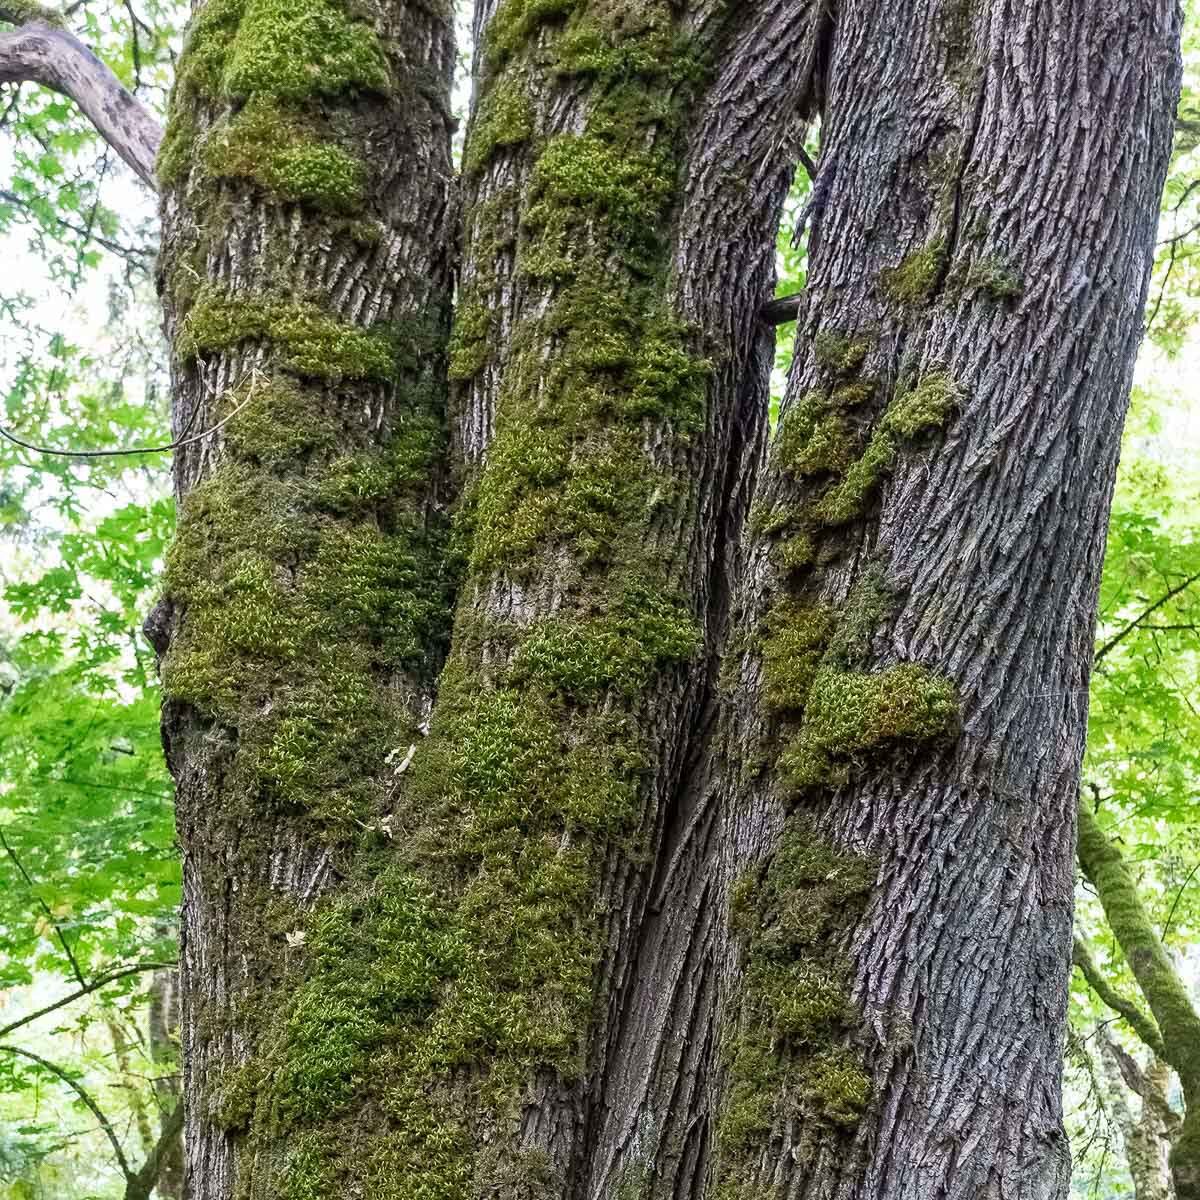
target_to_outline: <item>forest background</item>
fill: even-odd
[[[166,358],[153,279],[157,224],[153,200],[68,101],[32,85],[0,87],[0,425],[22,441],[79,451],[124,451],[92,458],[43,454],[0,439],[0,1200],[104,1200],[125,1195],[129,1179],[158,1154],[158,1196],[179,1195],[173,1148],[179,1068],[171,1028],[179,882],[170,781],[161,758],[154,656],[139,629],[153,602],[174,516],[167,454],[137,451],[168,442]],[[1184,83],[1172,171],[1164,197],[1157,261],[1106,557],[1084,778],[1085,796],[1129,868],[1141,906],[1197,1005],[1200,993],[1200,3],[1188,3]],[[1067,1084],[1075,1195],[1108,1199],[1154,1196],[1181,1103],[1178,1083],[1140,1015],[1147,1007],[1089,882],[1080,879]],[[153,111],[164,114],[186,9],[168,0],[94,0],[70,8],[69,25]],[[779,236],[779,295],[802,289],[807,255],[790,237],[809,186],[800,170]],[[777,391],[790,365],[792,326],[778,329]],[[469,65],[462,62],[462,110],[469,102]]]

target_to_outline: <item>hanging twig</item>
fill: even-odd
[[[0,1051],[22,1057],[34,1062],[58,1078],[72,1089],[97,1120],[113,1148],[120,1170],[127,1181],[134,1177],[120,1142],[112,1125],[92,1096],[67,1072],[48,1060],[28,1050],[16,1046],[0,1045]]]
[[[63,457],[83,458],[87,459],[126,456],[168,452],[202,440],[216,433],[243,410],[253,400],[253,384],[245,399],[220,421],[206,430],[191,436],[178,439],[165,445],[105,450],[73,450],[40,446],[24,440],[0,425],[0,436],[20,447],[38,453]]]
[[[11,860],[24,880],[32,896],[55,931],[75,977],[81,986],[86,988],[88,984],[58,922],[38,891],[36,886],[13,849],[0,831],[0,846]]]

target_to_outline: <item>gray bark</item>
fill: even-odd
[[[1058,1092],[1070,952],[1074,807],[1085,726],[1088,667],[1105,528],[1147,281],[1178,84],[1179,15],[1173,3],[1144,4],[1128,14],[996,2],[963,6],[850,4],[837,12],[820,160],[832,179],[813,237],[808,292],[783,419],[829,377],[818,361],[821,333],[867,339],[861,378],[873,381],[873,422],[894,391],[937,373],[958,389],[956,412],[931,449],[901,448],[878,493],[849,524],[822,531],[813,567],[788,579],[772,562],[770,536],[751,547],[743,631],[759,630],[769,605],[781,595],[842,607],[869,567],[880,571],[894,598],[867,636],[865,664],[871,671],[916,662],[955,682],[961,702],[961,733],[950,746],[884,747],[852,765],[846,785],[797,793],[772,769],[747,780],[741,765],[766,743],[768,762],[778,753],[777,727],[764,712],[761,658],[745,653],[720,771],[726,820],[718,862],[726,885],[771,849],[788,812],[808,812],[839,851],[870,855],[877,877],[868,912],[847,934],[860,1049],[873,1085],[866,1114],[850,1134],[782,1117],[762,1144],[750,1178],[764,1193],[798,1197],[1048,1197],[1065,1195],[1069,1171]],[[811,504],[813,482],[788,475],[777,453],[761,488],[767,505]],[[721,1021],[736,1019],[736,946],[728,947]],[[933,269],[914,287],[907,255],[935,245]],[[973,286],[990,263],[1015,273],[1014,287]]]

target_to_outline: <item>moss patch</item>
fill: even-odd
[[[945,264],[946,248],[943,240],[935,240],[905,257],[898,266],[884,270],[881,277],[881,284],[884,295],[899,304],[908,307],[915,307],[925,304],[931,297]]]
[[[463,166],[469,174],[482,170],[496,150],[521,144],[533,134],[533,112],[523,79],[519,75],[504,78],[488,91],[480,103],[464,153]]]
[[[225,292],[214,285],[205,285],[199,292],[188,315],[179,340],[179,352],[187,359],[208,351],[226,351],[246,341],[269,341],[277,348],[287,369],[305,377],[330,381],[349,379],[391,380],[397,369],[397,348],[395,335],[387,329],[365,329],[339,320],[317,304],[299,301],[280,295],[248,295]]]
[[[332,142],[315,139],[303,124],[272,103],[254,100],[226,123],[215,128],[204,141],[202,155],[203,167],[212,178],[238,178],[251,180],[287,201],[304,201],[326,211],[337,213],[356,213],[362,205],[366,172],[362,163]]]
[[[389,85],[389,73],[379,40],[370,25],[350,17],[344,4],[334,0],[247,0],[235,35],[228,47],[221,82],[223,93],[234,98],[271,96],[296,101],[319,95],[336,95],[347,90],[386,91]]]
[[[876,674],[822,670],[814,678],[805,703],[804,719],[796,738],[786,747],[779,764],[784,781],[797,791],[818,786],[838,786],[848,781],[851,767],[867,753],[903,743],[924,743],[950,737],[957,731],[959,707],[957,690],[949,681],[916,664],[907,663]]]
[[[873,881],[873,864],[864,857],[840,853],[827,844],[809,821],[797,814],[787,820],[776,854],[762,867],[740,880],[733,896],[731,919],[744,944],[744,969],[736,1023],[728,1030],[723,1047],[728,1079],[717,1126],[716,1196],[723,1200],[739,1200],[762,1193],[762,1183],[754,1175],[760,1153],[783,1124],[799,1120],[839,1129],[856,1125],[870,1102],[870,1082],[854,1040],[859,1019],[850,998],[849,963],[845,956],[845,940],[863,910]]]

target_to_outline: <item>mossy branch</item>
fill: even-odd
[[[1172,1175],[1178,1200],[1200,1200],[1200,1014],[1153,925],[1122,854],[1104,833],[1092,811],[1080,802],[1078,856],[1083,872],[1096,888],[1109,925],[1120,946],[1163,1037],[1161,1058],[1178,1071],[1188,1111],[1171,1154]]]
[[[1080,804],[1078,856],[1082,871],[1096,888],[1108,922],[1124,954],[1162,1035],[1160,1055],[1200,1092],[1200,1020],[1187,989],[1156,932],[1140,896],[1137,885],[1120,851],[1105,834],[1088,805]]]
[[[1164,1056],[1165,1048],[1161,1034],[1153,1019],[1135,1004],[1120,994],[1107,980],[1082,939],[1076,937],[1073,946],[1073,962],[1098,998],[1109,1008],[1123,1018],[1147,1047],[1160,1057]]]

